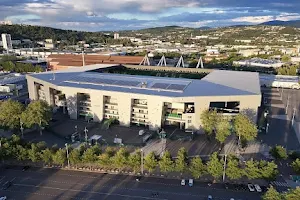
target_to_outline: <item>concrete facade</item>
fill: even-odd
[[[32,75],[28,75],[27,79],[30,99],[35,100],[41,99],[46,101],[53,106],[58,106],[58,102],[50,100],[57,99],[56,94],[63,94],[66,108],[71,119],[79,119],[81,112],[86,113],[96,122],[100,122],[106,118],[116,117],[119,121],[121,125],[128,126],[134,123],[147,125],[150,129],[155,130],[169,124],[175,124],[182,128],[198,130],[202,127],[200,118],[201,114],[204,110],[210,109],[211,102],[226,102],[225,104],[232,102],[238,102],[238,112],[244,112],[255,121],[257,120],[257,110],[261,103],[261,93],[255,94],[250,93],[243,95],[222,95],[224,94],[209,96],[202,95],[182,96],[168,96],[162,93],[162,95],[142,94],[132,92],[84,88],[79,86],[63,86],[43,80]],[[87,96],[86,100],[82,101],[77,98],[82,94]],[[238,114],[230,112],[225,115],[233,115]],[[187,112],[188,108],[193,110],[191,113]]]

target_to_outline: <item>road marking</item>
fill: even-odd
[[[17,178],[15,177],[13,178],[12,178],[10,182],[12,182]]]
[[[44,186],[40,186],[24,184],[13,184],[17,186],[32,187],[48,189],[64,191],[81,192],[86,193],[90,193],[103,195],[114,196],[126,197],[130,198],[147,199],[151,200],[155,199],[159,199],[157,198],[146,197],[140,196],[126,195],[109,193],[101,192],[89,191],[85,190],[69,189],[65,189],[54,187]],[[168,200],[166,199],[160,199],[163,200]]]
[[[2,181],[5,177],[4,175],[0,180],[0,184]]]

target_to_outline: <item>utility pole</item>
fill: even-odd
[[[85,141],[87,145],[88,136],[87,134],[88,132],[88,130],[85,126],[84,133],[85,131]]]
[[[141,173],[143,176],[144,169],[144,165],[143,167],[144,163],[143,165],[144,160],[143,155],[143,149],[141,149]]]
[[[266,133],[268,133],[269,127],[269,123],[267,123],[266,128]]]
[[[66,149],[67,157],[68,168],[70,168],[70,163],[69,156],[68,145],[66,142],[65,145]]]
[[[41,118],[39,123],[40,129],[40,135],[42,135],[42,131],[43,129],[42,125],[42,121]]]
[[[24,138],[24,131],[23,133],[24,129],[23,127],[23,123],[20,119],[20,127],[22,138]]]
[[[289,104],[290,95],[288,95],[286,108],[285,113],[286,114],[288,114],[288,110]]]
[[[296,108],[293,109],[292,122],[292,126],[294,123],[296,111]]]
[[[225,176],[226,172],[225,174],[226,170],[226,164],[227,158],[227,154],[225,154],[224,159],[224,164],[223,177],[223,183],[225,180]]]

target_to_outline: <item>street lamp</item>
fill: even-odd
[[[85,126],[84,133],[85,131],[85,141],[87,145],[88,138],[88,134],[87,136],[88,130]]]
[[[65,145],[66,149],[67,157],[68,168],[70,168],[69,154],[68,148],[68,144],[66,142]]]
[[[143,159],[144,161],[143,156],[143,149],[141,149],[141,174],[143,175],[144,168],[143,163]]]
[[[22,138],[24,138],[24,132],[23,134],[24,128],[23,127],[23,123],[24,122],[20,121],[20,127]]]
[[[224,159],[224,164],[223,177],[223,183],[225,180],[225,176],[226,168],[227,154],[225,154]]]

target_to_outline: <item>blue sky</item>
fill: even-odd
[[[0,0],[0,20],[10,20],[17,23],[48,26],[66,29],[83,30],[90,31],[136,29],[170,25],[174,25],[192,27],[200,27],[205,26],[216,27],[241,24],[258,24],[266,21],[275,20],[281,20],[285,21],[292,20],[300,20],[300,0]]]

